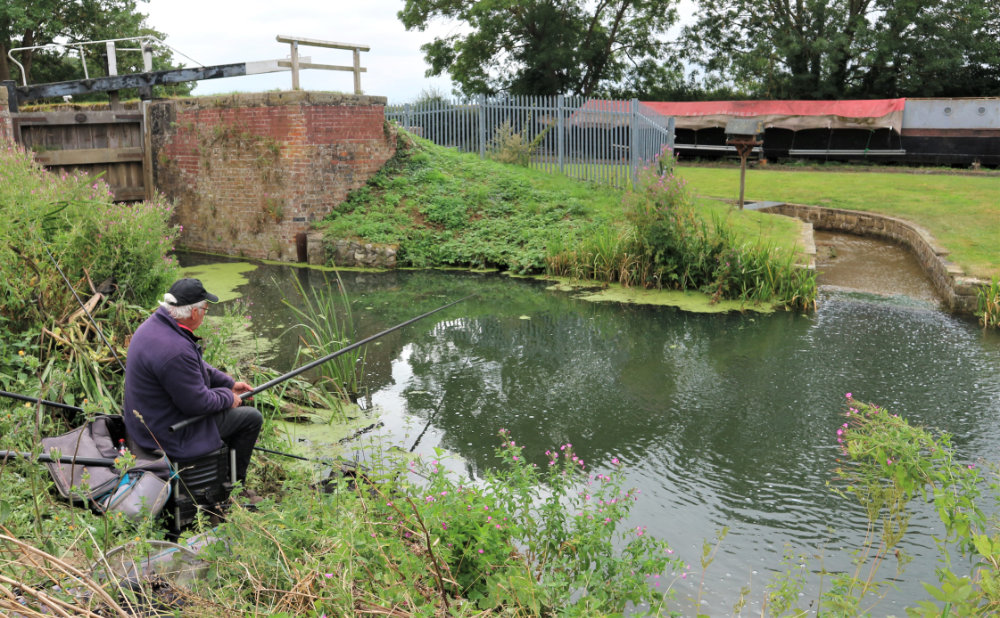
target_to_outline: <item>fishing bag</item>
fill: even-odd
[[[158,514],[169,497],[169,480],[171,476],[171,468],[165,456],[147,452],[128,440],[122,418],[118,415],[103,415],[63,435],[41,439],[44,452],[51,455],[53,449],[57,449],[60,455],[78,458],[95,458],[113,460],[120,455],[119,446],[125,444],[136,459],[135,465],[123,473],[113,466],[86,465],[75,463],[51,462],[46,464],[60,495],[75,504],[88,504],[101,511],[120,511],[133,518],[139,516],[144,506],[153,515]]]
[[[99,503],[104,512],[120,512],[129,520],[138,521],[147,513],[153,516],[158,515],[163,509],[171,496],[171,486],[168,480],[162,479],[153,472],[147,469],[131,468],[120,476],[119,485]]]

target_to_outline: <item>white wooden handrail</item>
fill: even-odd
[[[280,43],[288,43],[291,47],[291,62],[279,62],[279,66],[287,66],[291,68],[292,76],[292,90],[299,90],[299,69],[317,69],[343,71],[351,71],[354,76],[354,94],[362,95],[360,76],[361,72],[367,72],[366,68],[360,66],[360,51],[370,51],[370,46],[335,42],[293,36],[277,35],[276,40]],[[320,64],[308,62],[300,62],[298,50],[299,45],[305,45],[319,47],[349,50],[353,52],[353,66],[347,66]]]

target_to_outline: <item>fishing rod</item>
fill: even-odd
[[[54,457],[45,454],[33,455],[27,452],[22,452],[7,450],[0,450],[0,462],[5,462],[9,457],[22,458],[34,463],[65,463],[84,466],[114,467],[116,464],[114,459],[83,457],[66,456]]]
[[[81,413],[86,413],[83,408],[78,407],[67,404],[51,401],[41,399],[0,390],[0,396],[22,401],[64,409]],[[320,461],[292,454],[261,447],[254,446],[253,449],[258,451],[306,461]],[[5,453],[17,454],[12,451],[0,451],[0,458]],[[104,465],[102,464],[88,463],[85,465]],[[49,461],[40,459],[39,461]],[[66,463],[74,463],[72,462],[63,462]]]
[[[410,319],[345,347],[337,351],[308,363],[281,376],[275,378],[249,391],[239,395],[241,400],[245,400],[263,391],[279,384],[306,371],[362,346],[383,336],[400,329],[417,321],[448,308],[473,296],[472,294]],[[193,417],[171,425],[169,431],[174,432],[186,426],[199,421],[201,417]]]
[[[53,407],[79,412],[84,412],[83,408],[62,403],[44,400],[0,390],[0,396],[3,396],[17,400]]]
[[[88,317],[96,331],[115,359],[118,363],[123,373],[125,372],[125,366],[119,357],[111,344],[105,337],[95,319],[77,293],[50,251],[47,246],[43,242],[43,247],[54,266],[59,273],[83,311]]]

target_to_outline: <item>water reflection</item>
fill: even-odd
[[[531,281],[511,280],[498,275],[422,272],[342,275],[351,295],[360,338],[474,291],[477,297],[391,335],[369,349],[366,382],[388,421],[383,436],[401,448],[429,454],[438,445],[462,455],[472,475],[491,466],[499,429],[509,428],[534,463],[545,464],[544,450],[569,441],[592,467],[601,468],[615,455],[628,464],[630,482],[643,491],[634,520],[673,543],[696,566],[703,539],[711,539],[723,525],[732,528],[706,581],[709,615],[728,614],[740,587],[752,578],[758,603],[770,568],[779,569],[785,545],[811,555],[810,568],[849,568],[849,553],[864,536],[864,519],[858,509],[839,500],[826,485],[836,464],[835,431],[842,421],[844,393],[885,405],[916,423],[951,432],[964,460],[994,459],[1000,440],[1000,339],[979,330],[973,322],[928,309],[851,293],[825,292],[817,313],[694,315],[667,308],[585,303]],[[327,285],[320,274],[262,265],[244,292],[253,297],[261,333],[272,337],[289,326],[279,305],[292,277],[305,277],[309,285]],[[900,613],[903,601],[925,593],[915,582],[933,577],[933,513],[922,511],[910,525],[917,535],[907,548],[917,556],[899,590],[877,613]],[[284,369],[292,360],[277,358],[274,366]]]

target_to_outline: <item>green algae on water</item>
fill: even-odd
[[[202,264],[186,268],[182,270],[184,277],[191,277],[200,279],[207,290],[218,296],[221,302],[237,299],[243,296],[235,290],[241,286],[246,284],[250,281],[244,274],[254,271],[258,266],[247,262],[222,262],[213,264]]]
[[[615,302],[676,307],[684,311],[694,313],[719,313],[753,311],[761,313],[773,313],[774,307],[770,305],[751,305],[737,301],[728,300],[713,302],[710,296],[699,292],[667,290],[652,290],[641,288],[627,288],[620,286],[611,286],[603,290],[588,292],[578,295],[578,299],[596,302]]]
[[[560,277],[545,277],[553,283],[546,289],[574,293],[577,299],[594,302],[613,302],[675,307],[687,312],[698,313],[717,313],[754,311],[761,313],[772,313],[775,308],[770,305],[752,305],[732,300],[712,302],[710,295],[694,291],[654,290],[637,287],[625,287],[619,284],[606,285],[598,282]]]

